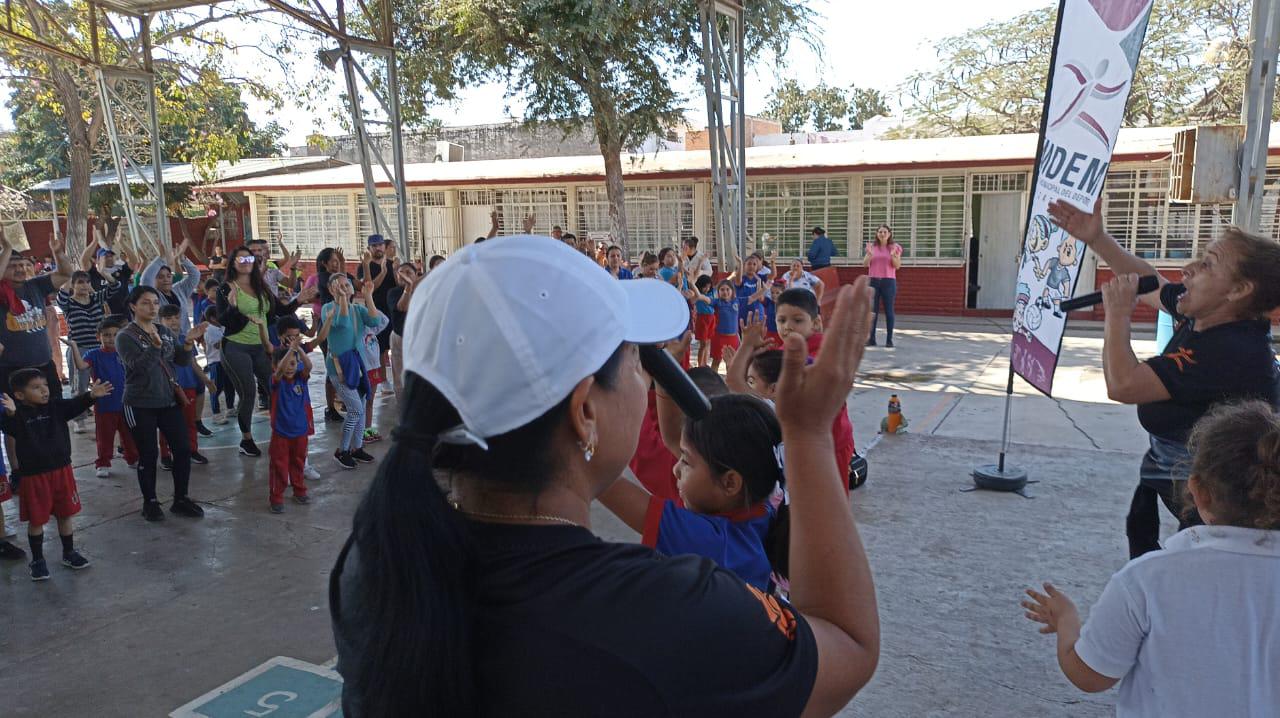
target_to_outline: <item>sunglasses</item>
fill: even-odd
[[[251,255],[245,256],[240,256],[236,258],[236,263],[241,264],[247,264],[254,263],[257,259]]]

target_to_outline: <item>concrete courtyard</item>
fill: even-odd
[[[895,349],[870,349],[850,405],[859,449],[869,455],[870,482],[853,495],[853,507],[875,571],[883,631],[882,662],[873,681],[841,716],[1101,716],[1113,712],[1111,693],[1088,696],[1070,687],[1057,671],[1052,639],[1038,634],[1017,606],[1021,588],[1052,579],[1086,609],[1126,557],[1123,522],[1145,438],[1132,409],[1106,402],[1097,327],[1076,325],[1066,341],[1054,400],[1020,385],[1014,402],[1011,462],[1031,472],[1030,499],[1010,494],[963,492],[974,464],[993,462],[998,452],[1007,367],[1005,321],[918,318],[902,319]],[[287,504],[282,517],[267,513],[267,460],[238,457],[236,429],[229,424],[200,445],[212,464],[193,468],[192,495],[206,507],[200,522],[171,517],[156,525],[142,521],[135,477],[119,460],[110,479],[93,478],[91,434],[74,435],[76,472],[85,510],[77,520],[77,542],[95,566],[76,574],[55,564],[51,581],[33,585],[23,564],[0,565],[0,674],[7,678],[0,714],[7,716],[302,716],[315,714],[336,689],[326,668],[334,653],[327,609],[327,576],[374,465],[343,472],[331,459],[335,425],[318,426],[310,450],[323,478],[311,483],[311,505]],[[876,437],[889,394],[898,393],[911,424],[907,435]],[[594,528],[606,539],[633,540],[637,537],[597,506]],[[378,422],[385,435],[394,423],[394,399],[379,399]],[[25,534],[10,503],[5,518],[25,547]],[[264,448],[269,432],[264,414],[255,415],[255,432]],[[1140,357],[1154,351],[1150,333],[1134,343]],[[317,378],[311,394],[318,404],[324,395]],[[292,660],[265,667],[276,656]],[[369,448],[381,456],[386,442]],[[46,554],[57,556],[52,537]],[[160,473],[162,495],[169,475]]]

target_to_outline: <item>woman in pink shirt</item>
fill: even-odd
[[[894,348],[893,335],[895,321],[894,302],[896,295],[896,271],[901,265],[902,247],[894,242],[892,228],[882,223],[877,229],[874,243],[868,243],[865,250],[864,263],[869,269],[870,283],[874,290],[873,310],[874,314],[867,346],[876,346],[875,334],[881,305],[883,303],[887,327],[885,347]]]

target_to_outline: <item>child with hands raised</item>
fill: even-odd
[[[20,519],[28,523],[28,539],[31,552],[30,573],[32,581],[45,581],[50,576],[43,552],[44,525],[55,516],[62,545],[62,565],[75,570],[87,568],[91,563],[74,548],[72,517],[82,509],[71,463],[71,447],[68,423],[88,410],[95,400],[110,393],[113,386],[107,382],[91,382],[87,390],[71,398],[51,398],[47,380],[39,368],[25,368],[12,373],[9,384],[14,395],[0,394],[0,405],[3,409],[0,425],[6,435],[14,441],[15,450],[11,458],[13,474],[21,479],[18,483]]]
[[[272,435],[269,447],[269,508],[272,514],[283,513],[283,496],[286,485],[291,487],[294,501],[299,504],[309,504],[305,482],[305,468],[309,435],[315,432],[308,387],[312,365],[299,332],[280,338],[288,344],[276,352],[272,383],[271,419]]]

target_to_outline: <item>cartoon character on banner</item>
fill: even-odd
[[[1043,215],[1034,215],[1029,230],[1029,234],[1022,258],[1021,265],[1024,269],[1034,256],[1039,254],[1049,247],[1050,238],[1058,228],[1050,222],[1049,218]]]
[[[1013,316],[1013,331],[1024,336],[1028,340],[1032,340],[1032,332],[1040,327],[1042,316],[1042,311],[1039,306],[1030,302],[1030,287],[1024,282],[1019,282],[1017,286],[1017,293]]]
[[[1039,308],[1052,310],[1054,317],[1063,318],[1059,305],[1062,299],[1069,298],[1071,290],[1071,268],[1078,264],[1080,254],[1083,248],[1083,243],[1064,234],[1057,248],[1057,256],[1050,259],[1042,265],[1037,257],[1033,256],[1034,272],[1037,279],[1045,280],[1045,285],[1041,295],[1036,301]]]

